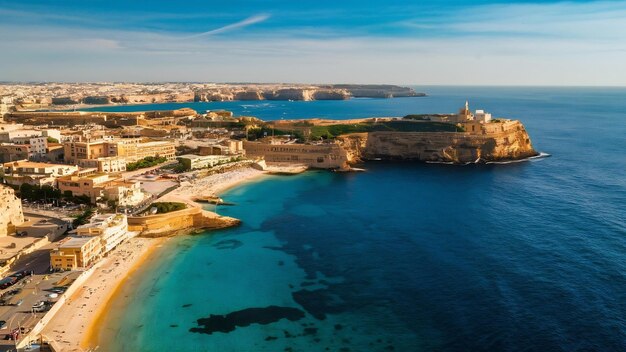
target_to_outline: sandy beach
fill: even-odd
[[[273,173],[293,174],[300,173],[306,170],[306,167],[300,166],[271,164],[267,166],[267,169],[263,171],[247,166],[226,171],[222,173],[217,173],[188,182],[183,182],[179,188],[160,198],[158,201],[177,201],[186,203],[195,206],[202,206],[194,201],[195,198],[200,197],[219,196],[225,191],[242,183]]]
[[[54,340],[63,351],[85,351],[84,340],[90,336],[90,328],[104,310],[108,301],[113,297],[118,286],[122,284],[126,276],[140,266],[143,261],[149,256],[152,251],[166,239],[132,238],[115,249],[96,270],[67,301],[64,306],[45,327],[42,333],[46,339]]]

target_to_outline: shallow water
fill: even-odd
[[[492,350],[517,351],[626,350],[626,238],[624,205],[626,201],[626,89],[430,87],[429,97],[388,100],[354,100],[346,102],[284,102],[295,109],[292,116],[302,117],[315,116],[317,109],[329,117],[384,116],[418,112],[449,112],[468,98],[474,107],[523,120],[536,148],[553,156],[527,162],[502,165],[462,166],[381,162],[365,164],[366,172],[347,174],[316,171],[290,177],[274,176],[233,189],[222,196],[238,205],[218,208],[219,213],[243,219],[242,227],[199,236],[173,238],[146,267],[130,280],[124,292],[128,299],[114,302],[113,313],[105,322],[101,349],[109,351],[284,351],[386,351],[429,351]],[[349,115],[326,106],[348,104]],[[280,109],[265,106],[262,114],[283,113]],[[234,331],[220,332],[226,325]]]

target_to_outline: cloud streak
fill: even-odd
[[[206,21],[200,21],[192,26],[181,20],[175,26],[155,20],[152,25],[138,28],[133,27],[81,25],[79,32],[74,18],[46,17],[50,22],[25,23],[18,21],[0,23],[0,33],[12,33],[0,38],[0,44],[11,49],[0,57],[0,66],[12,67],[0,77],[4,80],[113,80],[270,81],[461,84],[625,85],[626,73],[623,68],[626,57],[626,2],[607,2],[464,6],[461,11],[407,12],[400,15],[373,19],[358,17],[358,21],[342,22],[344,13],[320,13],[310,22],[304,21],[306,12],[287,12],[263,8],[248,12],[257,15],[234,17],[232,12],[217,12],[209,15],[220,17],[221,27],[204,32]],[[243,29],[268,20],[270,15],[260,11],[271,11],[271,25],[247,30]],[[204,16],[199,12],[179,15]]]
[[[258,14],[247,18],[241,21],[234,23],[212,30],[200,33],[193,35],[185,37],[187,38],[195,38],[202,37],[211,36],[228,32],[247,27],[254,24],[264,22],[271,17],[267,14]]]

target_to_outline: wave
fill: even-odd
[[[486,164],[507,164],[525,162],[533,161],[537,161],[551,156],[551,154],[540,152],[538,155],[516,160],[498,161],[494,161],[482,162],[480,158],[473,162],[457,163],[453,162],[439,161],[425,161],[426,163],[431,164],[457,165],[458,166]]]
[[[245,109],[250,108],[271,108],[277,106],[271,103],[260,103],[258,104],[241,104],[239,105]]]
[[[532,161],[537,161],[551,156],[551,154],[540,152],[539,155],[529,157],[517,160],[499,161],[494,161],[486,162],[486,164],[507,164],[523,162]]]

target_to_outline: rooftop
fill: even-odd
[[[152,142],[148,142],[140,143],[142,147],[146,147],[157,146],[162,145],[171,144],[171,142],[163,141],[150,141]]]
[[[24,160],[20,161],[17,161],[5,163],[2,165],[5,167],[24,167],[37,168],[58,167],[70,167],[73,165],[55,164],[47,163],[35,162]]]
[[[69,240],[60,245],[59,248],[78,248],[83,246],[90,241],[95,237],[70,237]]]

